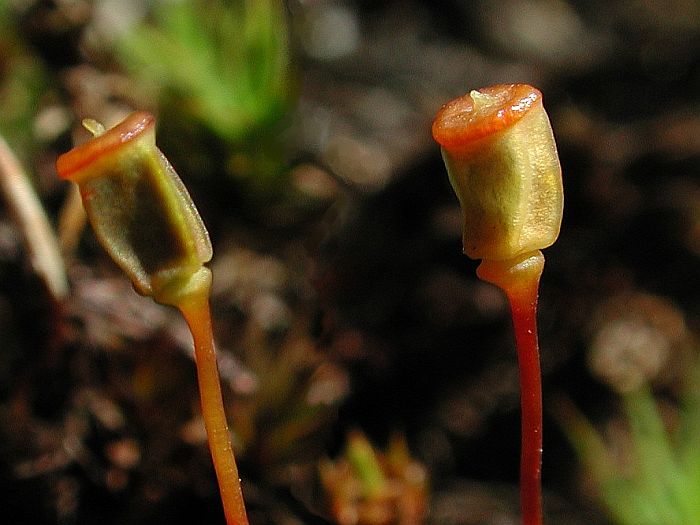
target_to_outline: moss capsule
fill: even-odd
[[[489,260],[507,260],[550,246],[557,238],[562,218],[563,200],[561,170],[551,127],[538,90],[523,84],[495,85],[471,92],[444,105],[437,114],[432,129],[434,138],[440,145],[450,180],[460,201],[464,220],[463,235],[463,251],[471,258]]]
[[[94,138],[59,157],[56,167],[59,175],[78,184],[88,217],[99,240],[115,261],[129,276],[138,292],[164,304],[177,305],[184,295],[206,284],[208,292],[209,270],[202,266],[212,257],[212,248],[207,231],[186,189],[174,169],[155,144],[155,118],[147,112],[134,112],[115,127],[106,131],[95,121],[86,121],[85,126],[95,134]]]

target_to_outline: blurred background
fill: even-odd
[[[252,524],[489,524],[518,524],[519,400],[516,357],[507,303],[498,290],[475,279],[476,265],[461,254],[460,212],[429,128],[440,105],[473,89],[496,83],[527,82],[541,89],[557,140],[564,175],[565,217],[559,241],[545,252],[539,316],[545,404],[544,493],[547,524],[684,524],[700,522],[700,449],[700,381],[696,341],[700,318],[700,6],[696,0],[381,0],[0,0],[0,427],[0,522],[15,524],[223,524],[223,519],[199,410],[189,332],[176,313],[138,296],[95,241],[71,186],[56,178],[55,158],[89,136],[79,122],[88,116],[111,126],[135,109],[149,110],[158,118],[157,141],[192,193],[214,242],[212,307],[225,397]]]

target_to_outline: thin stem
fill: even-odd
[[[524,525],[540,525],[542,520],[541,485],[542,439],[542,394],[539,352],[536,319],[538,280],[528,286],[523,286],[511,293],[507,293],[510,301],[518,356],[521,388],[521,449],[520,482],[522,516]]]
[[[239,475],[232,448],[223,402],[214,345],[209,303],[206,294],[195,294],[178,306],[189,325],[193,338],[202,412],[213,462],[220,490],[227,525],[249,525],[244,504]]]
[[[536,318],[539,281],[544,265],[544,258],[539,250],[505,261],[483,260],[476,272],[481,279],[499,286],[506,294],[510,303],[515,335],[519,366],[521,390],[521,450],[520,483],[522,518],[524,525],[541,525],[543,521],[541,488],[542,436],[542,395],[537,324]]]

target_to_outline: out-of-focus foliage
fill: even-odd
[[[681,524],[700,523],[700,450],[697,446],[697,437],[700,430],[700,363],[695,349],[696,344],[679,309],[667,299],[645,293],[615,295],[600,305],[591,322],[592,334],[589,362],[592,372],[620,395],[622,416],[599,431],[571,406],[563,405],[564,426],[585,467],[598,490],[599,495],[613,520],[621,525]],[[667,396],[656,398],[655,389],[661,389]]]
[[[21,39],[16,30],[17,25],[16,14],[7,2],[0,2],[0,132],[11,145],[16,153],[24,159],[28,158],[33,142],[32,125],[41,97],[47,86],[47,76],[40,59],[32,54],[25,42]]]
[[[125,67],[144,82],[158,89],[165,102],[176,103],[177,107],[203,123],[218,136],[229,142],[238,143],[248,140],[262,129],[278,121],[286,112],[291,104],[289,47],[284,8],[280,0],[257,0],[215,1],[187,0],[157,4],[153,12],[153,22],[140,25],[126,35],[118,44],[118,54]]]
[[[624,409],[628,426],[622,434],[625,443],[610,443],[579,414],[571,413],[568,422],[569,435],[585,467],[598,487],[603,502],[613,520],[620,525],[646,525],[700,523],[700,450],[697,445],[700,420],[700,397],[697,376],[678,413],[677,428],[669,432],[662,417],[662,411],[647,387],[623,395]]]
[[[649,294],[638,293],[617,295],[602,303],[591,321],[593,336],[589,356],[591,371],[620,395],[623,417],[608,424],[605,430],[599,431],[574,408],[565,403],[560,413],[564,418],[564,427],[610,516],[619,525],[640,525],[700,523],[700,450],[697,446],[697,437],[700,432],[700,362],[694,349],[696,345],[688,330],[681,312],[669,300]],[[670,392],[680,386],[674,402],[655,397],[654,388],[662,385]]]
[[[194,128],[200,128],[212,134],[223,147],[225,154],[218,172],[225,172],[246,183],[246,190],[252,196],[266,199],[283,191],[286,169],[284,145],[279,138],[280,123],[291,108],[295,100],[285,8],[281,0],[183,0],[176,2],[163,2],[156,5],[149,20],[127,32],[116,44],[116,54],[123,66],[140,84],[141,89],[155,92],[159,101],[164,129],[174,122],[182,137],[189,131],[193,143],[211,146],[212,142]],[[197,168],[192,171],[206,173],[206,169]]]

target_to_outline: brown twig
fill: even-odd
[[[53,300],[59,302],[68,295],[68,284],[65,269],[55,234],[40,201],[19,161],[4,139],[0,136],[0,189],[6,201],[10,215],[22,235],[32,269],[44,283]]]

